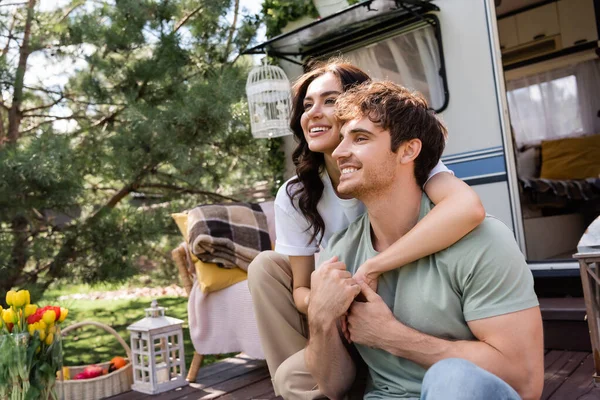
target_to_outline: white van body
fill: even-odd
[[[578,264],[570,259],[570,251],[575,252],[576,245],[585,227],[581,218],[571,215],[534,218],[523,220],[515,159],[505,84],[505,76],[499,39],[497,9],[493,0],[437,0],[430,2],[440,8],[435,14],[440,22],[442,35],[443,53],[449,96],[448,106],[439,114],[449,129],[449,139],[442,160],[460,178],[469,183],[480,196],[487,211],[507,224],[514,231],[516,239],[534,273],[541,276],[563,275],[578,276]],[[300,66],[282,59],[281,64],[292,81],[304,71]],[[516,9],[536,3],[541,0],[503,0],[500,7]],[[572,63],[576,58],[587,59],[594,58],[593,49],[583,53],[572,54],[567,57]],[[290,136],[286,141],[286,153],[290,154],[295,144]],[[551,64],[565,62],[564,58],[544,61],[546,68],[552,68]],[[531,65],[509,73],[515,76],[537,66]],[[600,8],[598,0],[559,0],[563,2],[595,2],[595,7]],[[561,252],[566,257],[550,257]]]

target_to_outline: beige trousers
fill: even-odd
[[[306,345],[308,336],[308,326],[306,317],[297,310],[293,299],[292,272],[288,257],[272,251],[266,251],[261,253],[253,260],[248,269],[248,284],[252,297],[254,310],[261,342],[275,391],[279,395],[286,399],[309,399],[324,398],[317,387],[315,380],[307,370],[304,359],[304,349]]]

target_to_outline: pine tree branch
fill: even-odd
[[[85,116],[55,116],[45,115],[26,115],[26,117],[40,117],[51,118],[38,123],[32,125],[20,131],[20,136],[25,135],[41,127],[41,126],[49,124],[59,120],[89,120],[89,117]]]
[[[81,2],[81,3],[75,5],[68,9],[59,20],[58,23],[62,23],[74,10],[80,7],[85,4],[85,2]]]
[[[140,185],[138,189],[143,189],[147,188],[152,189],[152,188],[165,189],[175,191],[179,193],[204,195],[207,196],[230,201],[238,202],[239,200],[231,197],[212,192],[179,186],[171,184],[148,183]]]
[[[94,213],[80,225],[80,229],[89,229],[93,227],[96,222],[109,212],[127,196],[138,188],[145,177],[159,166],[161,162],[155,162],[142,168],[139,174],[134,177],[131,182],[125,185]],[[76,231],[67,238],[54,258],[44,269],[47,269],[51,279],[42,285],[44,291],[52,281],[52,278],[57,278],[63,276],[65,265],[76,258],[77,254],[76,247],[79,237]]]
[[[225,63],[226,62],[229,55],[230,48],[232,43],[234,34],[236,29],[237,22],[239,10],[239,0],[235,0],[233,21],[229,31],[228,38],[226,44],[224,53],[223,58],[223,63]]]
[[[17,10],[16,8],[13,12],[11,23],[8,32],[6,45],[4,49],[2,51],[2,56],[6,56],[10,48],[10,43],[14,38],[12,34],[16,23],[17,17],[16,19]]]
[[[184,24],[188,22],[188,20],[203,9],[203,6],[200,6],[195,9],[186,15],[178,22],[177,23],[174,28],[173,33],[176,33]]]
[[[23,99],[24,78],[27,66],[27,60],[30,54],[29,44],[31,36],[31,31],[34,15],[34,8],[37,0],[29,0],[27,7],[27,14],[24,31],[19,53],[19,60],[15,78],[12,104],[9,113],[9,124],[7,134],[7,139],[8,143],[15,143],[19,137],[19,129],[21,124],[22,114],[20,109]]]
[[[59,98],[53,101],[52,103],[39,106],[28,109],[23,110],[22,113],[25,114],[34,111],[50,108],[56,105],[62,101],[65,97],[62,93]]]
[[[29,3],[26,1],[23,2],[9,3],[1,3],[0,1],[0,7],[11,6],[16,6],[25,5]]]

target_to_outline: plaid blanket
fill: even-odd
[[[217,205],[205,205],[194,208],[188,212],[187,222],[189,243],[193,254],[204,262],[215,263],[226,268],[238,267],[247,271],[249,264],[259,252],[271,249],[271,245],[266,217],[261,208],[258,204],[240,203],[230,203]]]
[[[583,180],[551,180],[539,178],[535,178],[527,179],[519,178],[522,187],[529,196],[532,202],[536,203],[554,198],[569,200],[594,201],[600,198],[600,178],[590,178]]]

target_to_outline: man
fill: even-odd
[[[367,212],[344,231],[334,235],[320,259],[325,261],[313,274],[311,280],[311,298],[308,310],[310,338],[303,355],[306,366],[316,381],[321,392],[331,398],[343,398],[355,378],[355,366],[338,327],[338,321],[347,317],[344,330],[368,366],[370,378],[364,399],[405,398],[444,399],[538,399],[543,387],[543,355],[542,322],[531,274],[510,230],[496,219],[489,217],[475,230],[447,249],[380,276],[376,293],[364,282],[355,280],[352,275],[365,260],[384,250],[402,236],[430,211],[432,204],[421,189],[425,178],[443,152],[446,130],[429,109],[423,97],[390,82],[375,82],[352,90],[338,98],[336,115],[344,122],[341,144],[333,154],[342,173],[337,192],[358,198],[367,206]],[[301,353],[282,365],[284,371],[302,370]],[[364,298],[358,302],[356,296],[359,290]]]

